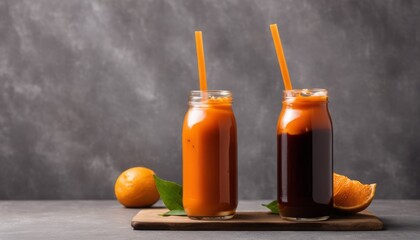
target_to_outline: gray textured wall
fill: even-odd
[[[275,198],[276,194],[276,121],[281,108],[282,84],[269,29],[269,23],[278,23],[294,86],[302,88],[325,87],[330,90],[330,107],[335,129],[335,170],[366,182],[378,182],[377,198],[420,198],[419,98],[420,88],[420,1],[363,1],[309,0],[260,1],[256,0],[217,1],[143,0],[131,1],[33,0],[23,1],[0,1],[0,199],[58,199],[113,198],[113,184],[119,173],[126,168],[139,165],[152,168],[163,178],[181,182],[181,127],[186,108],[189,91],[198,87],[194,38],[194,30],[201,29],[204,34],[209,87],[213,89],[231,89],[235,97],[234,110],[237,118],[239,137],[239,195],[241,199]]]

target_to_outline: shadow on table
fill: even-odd
[[[415,221],[413,218],[413,221],[407,221],[407,219],[403,219],[396,217],[380,217],[380,219],[384,224],[384,230],[396,230],[403,231],[411,230],[418,231],[419,228],[420,230],[420,223]]]

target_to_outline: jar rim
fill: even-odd
[[[284,90],[283,93],[283,97],[295,97],[299,96],[306,97],[316,96],[320,97],[324,96],[327,97],[328,95],[328,91],[327,89],[319,88],[312,88],[308,89],[298,89]]]
[[[205,91],[201,90],[192,90],[191,92],[190,90],[190,95],[194,95],[204,93],[215,94],[228,95],[232,95],[232,92],[228,90],[203,90]]]
[[[328,102],[328,93],[327,89],[319,88],[313,88],[309,89],[300,89],[284,90],[283,93],[283,102],[288,103],[304,103],[309,102],[307,103],[324,102]]]
[[[208,104],[208,103],[215,104],[221,103],[224,104],[228,103],[232,103],[233,99],[233,96],[231,91],[227,90],[207,90],[203,91],[199,90],[193,90],[190,92],[189,101],[190,103],[201,104],[205,103]]]

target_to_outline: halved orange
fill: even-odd
[[[348,213],[356,213],[361,211],[365,209],[369,206],[372,201],[374,197],[376,188],[376,184],[363,184],[356,180],[352,180],[345,176],[338,174],[334,173],[334,192],[333,196],[334,204],[334,208],[340,211]]]

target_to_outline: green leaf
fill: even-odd
[[[186,212],[183,210],[171,210],[162,214],[160,215],[163,216],[187,216]]]
[[[176,183],[164,180],[154,175],[155,182],[157,187],[157,189],[160,195],[160,197],[165,205],[169,210],[184,210],[182,200],[182,186]]]
[[[261,205],[267,208],[271,211],[272,214],[279,214],[278,202],[279,201],[275,200],[273,201],[268,204],[263,204]]]

